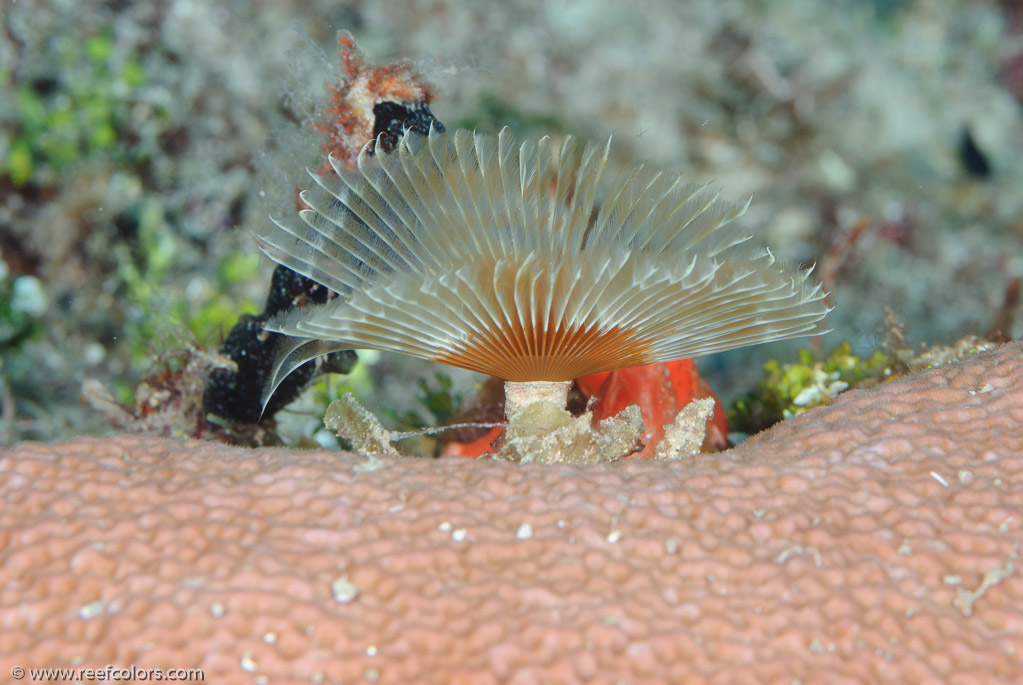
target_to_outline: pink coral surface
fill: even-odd
[[[1015,342],[951,367],[935,369],[868,391],[852,391],[729,452],[672,463],[634,461],[587,467],[520,465],[463,459],[384,459],[369,465],[355,455],[282,450],[249,450],[141,437],[83,438],[56,445],[23,444],[0,454],[0,678],[13,667],[122,666],[205,669],[206,682],[557,683],[807,682],[1020,682],[1023,677],[1023,574],[1019,557],[1023,523],[1023,349]]]

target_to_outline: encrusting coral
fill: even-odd
[[[1011,343],[954,364],[918,373],[874,389],[849,391],[724,453],[696,456],[683,468],[655,461],[631,461],[580,468],[453,459],[417,460],[380,456],[371,468],[352,454],[321,451],[231,448],[216,444],[135,436],[84,438],[56,445],[25,443],[0,454],[0,613],[0,674],[21,667],[203,668],[208,683],[376,682],[426,685],[560,683],[1012,683],[1023,682],[1023,516],[1023,344]]]
[[[356,171],[331,156],[335,177],[311,174],[315,187],[302,193],[301,224],[278,222],[259,238],[261,248],[270,258],[340,294],[339,298],[274,317],[266,328],[291,336],[264,395],[264,402],[290,370],[329,350],[367,347],[407,354],[500,377],[509,383],[555,383],[614,369],[699,356],[746,345],[818,333],[827,309],[820,286],[808,281],[808,273],[777,265],[769,250],[749,247],[750,235],[732,223],[745,209],[723,201],[703,186],[639,165],[606,174],[609,145],[580,145],[569,136],[559,146],[549,138],[518,143],[506,128],[496,137],[461,130],[446,136],[433,129],[425,136],[407,131],[390,154],[367,147],[359,154]]]

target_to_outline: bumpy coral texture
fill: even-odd
[[[958,365],[924,372],[872,391],[852,391],[729,452],[674,463],[626,462],[582,468],[506,464],[455,458],[436,461],[386,458],[368,463],[349,455],[281,450],[254,451],[150,438],[82,439],[54,446],[26,444],[2,453],[0,525],[0,669],[81,664],[204,668],[207,682],[556,683],[755,682],[1020,682],[1023,677],[1023,574],[1019,568],[1023,518],[1023,346],[1016,342]]]

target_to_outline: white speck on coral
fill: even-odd
[[[446,521],[439,524],[438,529],[444,532],[450,532],[452,529],[452,523]]]
[[[973,475],[971,471],[964,469],[960,469],[957,474],[959,481],[964,485],[969,485],[973,480]]]
[[[240,662],[240,666],[244,671],[252,673],[259,669],[250,652],[245,652],[242,656]]]
[[[526,539],[530,539],[533,535],[533,530],[532,526],[528,523],[522,523],[519,527],[516,533],[516,538],[522,540]]]
[[[367,473],[379,470],[385,468],[386,464],[380,459],[374,455],[368,455],[365,462],[357,464],[352,467],[353,471],[360,473]]]
[[[225,609],[222,603],[218,602],[213,602],[209,607],[209,613],[215,618],[219,618],[223,616],[225,612]]]
[[[776,556],[774,560],[776,564],[784,565],[791,556],[802,554],[808,554],[813,557],[815,566],[819,568],[823,565],[819,550],[813,547],[798,545],[794,545],[786,549]]]
[[[86,620],[94,618],[103,614],[106,608],[106,606],[104,602],[98,600],[89,603],[79,609],[79,613],[80,617]]]
[[[375,645],[371,645],[367,647],[366,652],[367,656],[373,657],[377,655],[378,651],[377,647]]]
[[[949,487],[948,482],[940,475],[931,470],[930,475],[943,486],[947,488]]]
[[[972,616],[974,603],[982,597],[987,590],[999,584],[1015,572],[1015,561],[1009,560],[1004,567],[997,567],[988,571],[983,578],[979,587],[975,591],[970,591],[963,588],[957,588],[957,596],[952,603],[959,608],[965,617]],[[1016,559],[1018,550],[1014,550],[1012,559]]]
[[[452,538],[457,542],[461,542],[466,539],[467,531],[463,528],[459,528],[452,531]]]
[[[273,632],[268,632],[263,635],[263,641],[267,644],[274,644],[277,640],[277,634]]]
[[[622,534],[619,530],[611,530],[607,537],[607,541],[612,544],[616,543],[620,539]]]
[[[349,580],[347,574],[343,574],[331,583],[331,589],[335,600],[339,603],[347,603],[352,601],[358,596],[359,592],[358,588]]]

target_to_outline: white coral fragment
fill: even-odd
[[[376,457],[383,456],[396,457],[400,455],[391,443],[395,438],[394,434],[382,426],[373,414],[360,405],[351,393],[345,393],[341,398],[332,402],[327,409],[324,421],[325,428],[336,432],[339,437],[348,441],[356,453],[367,458],[367,462],[356,467],[360,471],[377,470],[383,463]]]
[[[663,460],[676,460],[694,456],[699,453],[706,436],[706,425],[713,415],[715,402],[713,398],[694,399],[681,410],[672,422],[664,426],[664,434],[662,440],[655,446],[654,459]]]
[[[631,405],[617,415],[604,420],[594,427],[591,411],[574,418],[565,408],[569,383],[553,382],[519,383],[507,382],[506,387],[508,425],[493,459],[522,462],[585,464],[616,461],[639,449],[644,426],[639,406]]]

